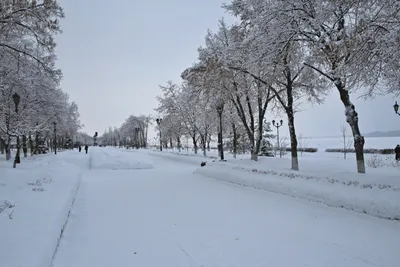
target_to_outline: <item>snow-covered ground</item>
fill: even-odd
[[[22,158],[22,162],[16,169],[12,169],[12,162],[5,162],[3,157],[0,162],[0,266],[11,267],[28,267],[50,266],[55,249],[57,245],[61,230],[65,222],[82,175],[88,168],[89,157],[68,151],[60,153],[56,157],[52,155],[43,155],[32,157]]]
[[[234,161],[228,153],[228,162],[223,163],[199,156],[176,155],[170,151],[159,152],[108,148],[91,148],[88,155],[74,151],[38,157],[19,165],[17,170],[10,169],[10,165],[0,164],[0,178],[6,173],[7,179],[1,178],[0,199],[15,203],[15,207],[4,211],[0,216],[0,257],[6,266],[49,266],[54,254],[53,267],[108,266],[325,266],[399,266],[400,221],[376,218],[382,214],[396,213],[399,205],[399,169],[392,167],[369,169],[367,175],[355,175],[354,161],[304,154],[301,160],[301,176],[292,174],[288,159],[263,159],[254,163],[243,157]],[[317,202],[328,204],[340,196],[345,209],[353,202],[355,207],[371,204],[366,214],[328,206]],[[72,203],[73,207],[58,247],[58,240]],[[42,179],[38,186],[27,184]],[[207,161],[207,165],[201,169],[200,161]],[[45,191],[32,191],[37,187],[42,187]],[[324,196],[323,200],[317,198],[318,194]],[[13,209],[13,219],[8,217]]]

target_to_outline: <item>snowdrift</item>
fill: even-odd
[[[350,183],[331,183],[324,180],[319,180],[297,179],[294,176],[290,177],[276,173],[275,175],[259,173],[255,170],[250,172],[246,171],[242,171],[238,168],[233,168],[223,164],[215,163],[202,168],[197,168],[194,173],[214,179],[239,185],[286,195],[311,201],[325,204],[329,206],[342,208],[386,219],[400,219],[400,192],[398,188],[373,186],[369,187],[361,186],[362,187],[354,186],[358,182]]]
[[[90,162],[90,169],[115,170],[131,170],[150,169],[154,168],[153,163],[152,165],[151,160],[142,153],[137,153],[137,157],[131,156],[135,153],[129,153],[129,157],[126,153],[118,153],[118,150],[112,151],[114,150],[109,150],[98,148],[94,148],[91,155]]]

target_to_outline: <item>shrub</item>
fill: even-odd
[[[354,153],[355,151],[354,149],[350,149],[349,147],[349,149],[337,148],[329,148],[325,150],[325,152],[340,153],[345,153],[343,152],[350,153]]]
[[[383,149],[379,149],[367,148],[368,149],[364,149],[364,153],[369,154],[394,154],[394,149],[387,148]],[[329,148],[325,150],[325,152],[336,153],[342,153],[346,152],[347,153],[355,153],[355,149],[351,148],[352,149],[334,148]]]
[[[381,154],[394,154],[394,152],[395,154],[394,149],[391,149],[387,148],[385,149],[381,149]]]
[[[304,147],[306,148],[298,148],[297,151],[299,152],[303,152],[314,153],[318,151],[318,149],[316,148]],[[286,149],[287,152],[291,152],[291,148],[289,147],[287,148]]]
[[[383,167],[386,165],[384,159],[376,154],[374,154],[368,159],[366,163],[368,167],[374,168],[378,168]]]

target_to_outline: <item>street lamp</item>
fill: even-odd
[[[12,97],[15,104],[15,112],[18,113],[18,108],[20,100],[20,96],[16,93],[14,93]]]
[[[221,161],[224,161],[223,141],[222,128],[222,114],[224,106],[224,103],[222,99],[220,97],[219,99],[216,106],[217,112],[219,116],[219,126],[218,143],[218,147],[220,151],[220,155]]]
[[[97,142],[98,132],[95,132],[95,135],[93,137],[93,146],[97,146]]]
[[[140,128],[139,127],[135,127],[135,131],[136,143],[136,147],[138,150],[139,146],[139,132]]]
[[[272,120],[272,125],[277,128],[277,146],[279,150],[280,156],[281,159],[282,157],[282,152],[280,146],[279,132],[279,128],[283,125],[283,120],[280,120],[279,123],[274,120]]]
[[[396,114],[400,115],[399,111],[398,113],[399,107],[399,106],[397,102],[398,101],[396,101],[393,107]]]
[[[160,143],[160,151],[162,151],[162,137],[161,128],[160,126],[162,122],[162,118],[158,118],[157,117],[156,122],[159,127]]]
[[[53,127],[54,135],[54,151],[56,156],[57,154],[57,140],[56,142],[57,138],[56,131],[57,130],[56,125],[57,127],[57,122],[54,121],[53,123],[54,129]]]
[[[18,133],[17,134],[17,150],[16,155],[14,161],[13,168],[16,168],[16,164],[19,164],[20,162],[20,141]],[[15,92],[12,96],[15,106],[15,112],[17,113],[17,117],[18,119],[18,115],[19,109],[18,109],[20,101],[20,96],[16,93]]]

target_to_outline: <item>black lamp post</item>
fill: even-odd
[[[15,112],[18,113],[19,109],[18,110],[20,100],[20,96],[16,93],[14,93],[12,97],[15,105]]]
[[[162,118],[158,118],[157,117],[156,122],[159,127],[160,143],[160,151],[162,151],[162,137],[161,128],[160,126],[162,122]]]
[[[279,123],[274,120],[272,120],[272,125],[277,128],[277,145],[279,150],[280,156],[281,159],[282,157],[282,152],[280,146],[279,132],[279,128],[283,125],[283,120],[280,120]]]
[[[54,133],[54,150],[56,156],[57,154],[57,137],[56,133],[57,127],[56,129],[57,123],[58,122],[53,122],[54,129],[53,127]]]
[[[139,146],[139,132],[140,128],[139,127],[135,127],[135,131],[136,143],[136,147],[138,150]]]
[[[224,106],[224,103],[222,99],[220,98],[217,103],[217,106],[216,106],[219,117],[219,126],[218,143],[218,147],[220,151],[220,155],[221,161],[224,161],[224,154],[223,143],[222,126],[222,114]]]
[[[397,102],[398,101],[396,101],[393,107],[396,114],[399,115],[400,115],[399,111],[398,113],[399,107],[399,106]]]
[[[17,134],[17,139],[16,137],[17,145],[17,149],[16,156],[15,156],[13,168],[16,168],[16,164],[19,164],[20,162],[20,141],[18,133]],[[12,97],[15,105],[15,111],[17,114],[17,118],[18,116],[19,109],[18,109],[20,101],[20,96],[16,93],[14,93]]]
[[[98,132],[95,132],[94,136],[93,137],[93,146],[97,146],[97,142]]]

